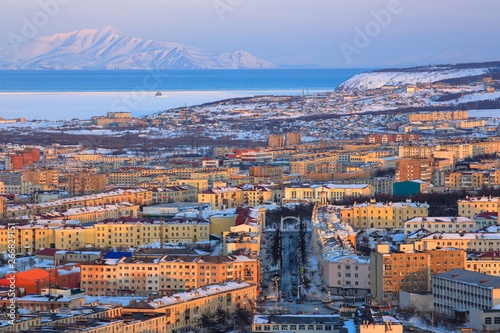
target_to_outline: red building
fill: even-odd
[[[7,170],[22,170],[26,166],[30,166],[34,163],[40,161],[40,149],[35,149],[29,148],[22,152],[14,154],[7,155]]]
[[[8,278],[12,275],[15,277],[15,286],[19,289],[23,289],[26,295],[40,295],[42,288],[55,287],[75,289],[80,288],[80,271],[79,267],[73,266],[73,267],[54,269],[48,271],[41,269],[35,269],[13,274],[8,274],[5,278],[0,280],[0,287],[9,287],[12,280]]]

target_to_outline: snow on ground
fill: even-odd
[[[33,256],[29,257],[15,258],[15,269],[13,269],[8,265],[0,266],[0,278],[3,278],[8,272],[13,271],[20,272],[29,270],[39,268],[45,269],[50,267],[54,267],[54,260],[37,258]],[[7,259],[6,255],[3,257]]]
[[[464,103],[477,101],[490,100],[494,100],[500,98],[500,92],[489,93],[483,92],[478,92],[476,93],[470,94],[460,97],[457,99],[446,102],[443,104],[447,104]]]
[[[214,256],[218,256],[223,255],[223,243],[221,242],[219,242],[214,248],[212,251],[211,255]]]
[[[500,109],[489,109],[487,110],[469,110],[468,112],[470,117],[478,118],[485,117],[499,118],[494,121],[497,123],[499,122],[500,117]]]
[[[425,83],[438,81],[451,78],[479,75],[486,73],[489,68],[461,69],[445,69],[433,70],[429,67],[429,71],[419,71],[415,72],[405,71],[400,71],[366,72],[355,75],[338,86],[338,89],[347,90],[363,90],[379,88],[385,85],[400,85],[415,84],[419,82]]]
[[[444,333],[455,332],[454,328],[449,330],[439,327],[437,327],[437,323],[435,323],[434,327],[426,325],[421,318],[415,316],[411,318],[410,318],[408,322],[409,325],[425,330],[429,332]]]

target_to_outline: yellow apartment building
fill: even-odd
[[[162,221],[146,219],[135,219],[131,218],[103,221],[95,224],[95,246],[99,248],[108,247],[134,247],[159,242],[181,243],[182,242],[192,243],[204,241],[208,241],[210,233],[210,222],[204,219],[192,218],[180,218],[176,217],[168,220]]]
[[[161,203],[182,202],[197,202],[198,196],[198,189],[189,185],[178,185],[176,186],[160,187],[152,189],[152,199],[155,204]]]
[[[472,218],[477,215],[484,212],[498,212],[499,204],[499,197],[491,197],[493,196],[485,197],[468,197],[458,200],[458,215],[466,217],[473,219]]]
[[[403,228],[405,220],[416,217],[427,217],[429,206],[427,203],[422,203],[407,201],[409,202],[382,203],[378,202],[367,202],[340,209],[340,213],[341,221],[350,224],[356,229],[377,228]]]

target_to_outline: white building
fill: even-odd
[[[450,271],[432,276],[432,290],[434,302],[434,311],[463,320],[467,320],[467,313],[472,309],[476,309],[485,310],[490,309],[500,304],[500,277],[475,272],[462,269],[454,269]]]
[[[320,273],[322,274],[324,282],[331,293],[336,295],[355,296],[361,297],[370,291],[370,258],[367,256],[359,256],[352,254],[344,255],[339,252],[323,252],[319,262],[320,268]]]
[[[310,315],[255,315],[253,320],[252,329],[252,333],[278,332],[297,333],[308,333],[313,331],[317,331],[333,333],[340,333],[343,324],[338,315]]]

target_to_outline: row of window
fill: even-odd
[[[297,326],[299,331],[300,330],[306,330],[306,326],[308,331],[323,331],[323,330],[327,331],[331,331],[332,327],[336,330],[339,328],[332,325],[295,325],[291,324],[293,325],[266,325],[262,326],[260,325],[256,325],[254,331],[273,331],[288,330],[292,331],[297,330]]]

